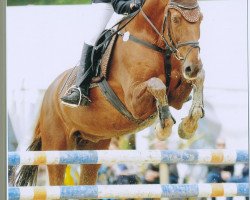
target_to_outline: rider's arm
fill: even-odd
[[[112,5],[116,13],[121,14],[130,14],[137,10],[140,7],[134,4],[134,0],[111,0]]]

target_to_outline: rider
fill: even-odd
[[[87,106],[91,102],[89,98],[89,89],[91,80],[94,75],[91,69],[91,54],[96,41],[108,23],[114,11],[119,14],[130,14],[136,11],[140,7],[140,3],[134,0],[92,0],[91,6],[93,9],[92,16],[90,16],[91,21],[93,26],[88,27],[88,31],[87,38],[85,38],[84,44],[80,61],[80,68],[77,73],[76,84],[70,88],[66,95],[64,95],[61,99],[63,103],[74,105],[79,105]]]

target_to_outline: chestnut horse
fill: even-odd
[[[71,108],[61,103],[60,98],[63,94],[61,90],[72,70],[65,71],[50,85],[45,94],[34,136],[34,140],[29,149],[38,151],[69,150],[105,150],[109,148],[111,138],[138,131],[150,125],[159,117],[161,122],[156,128],[156,134],[159,139],[163,140],[170,135],[174,120],[168,109],[168,105],[180,110],[189,97],[190,93],[193,89],[192,105],[189,114],[179,126],[179,136],[187,139],[191,137],[197,128],[198,121],[203,115],[203,92],[204,72],[199,54],[200,25],[202,17],[197,0],[146,0],[143,6],[130,23],[125,26],[121,32],[128,32],[135,37],[160,49],[170,48],[172,53],[170,59],[172,67],[170,84],[166,88],[167,77],[165,67],[165,53],[160,52],[141,44],[123,38],[119,35],[113,51],[110,64],[110,71],[108,83],[134,118],[143,123],[137,123],[125,117],[106,100],[99,87],[91,88],[90,95],[92,102],[88,107]],[[101,165],[81,165],[80,184],[85,185],[91,185],[96,183],[98,169]],[[66,165],[48,165],[49,179],[51,185],[63,185]],[[24,166],[20,171],[17,185],[26,185],[34,183],[37,166]],[[162,109],[168,112],[163,112]]]

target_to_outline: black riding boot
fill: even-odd
[[[76,85],[70,88],[65,96],[61,97],[61,99],[64,104],[68,104],[72,106],[76,106],[81,105],[86,106],[91,102],[88,96],[89,96],[89,90],[90,84],[93,74],[91,67],[91,55],[93,48],[94,47],[89,45],[85,44],[84,45],[82,52],[79,71],[78,70],[76,81]]]

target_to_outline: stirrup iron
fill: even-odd
[[[64,95],[66,95],[70,94],[70,90],[75,89],[79,91],[79,100],[77,104],[72,104],[62,101],[61,100],[62,104],[63,104],[67,106],[75,108],[80,106],[83,98],[88,99],[86,100],[90,103],[92,102],[89,98],[89,97],[83,94],[79,86],[78,88],[76,85],[72,85],[65,93]]]

